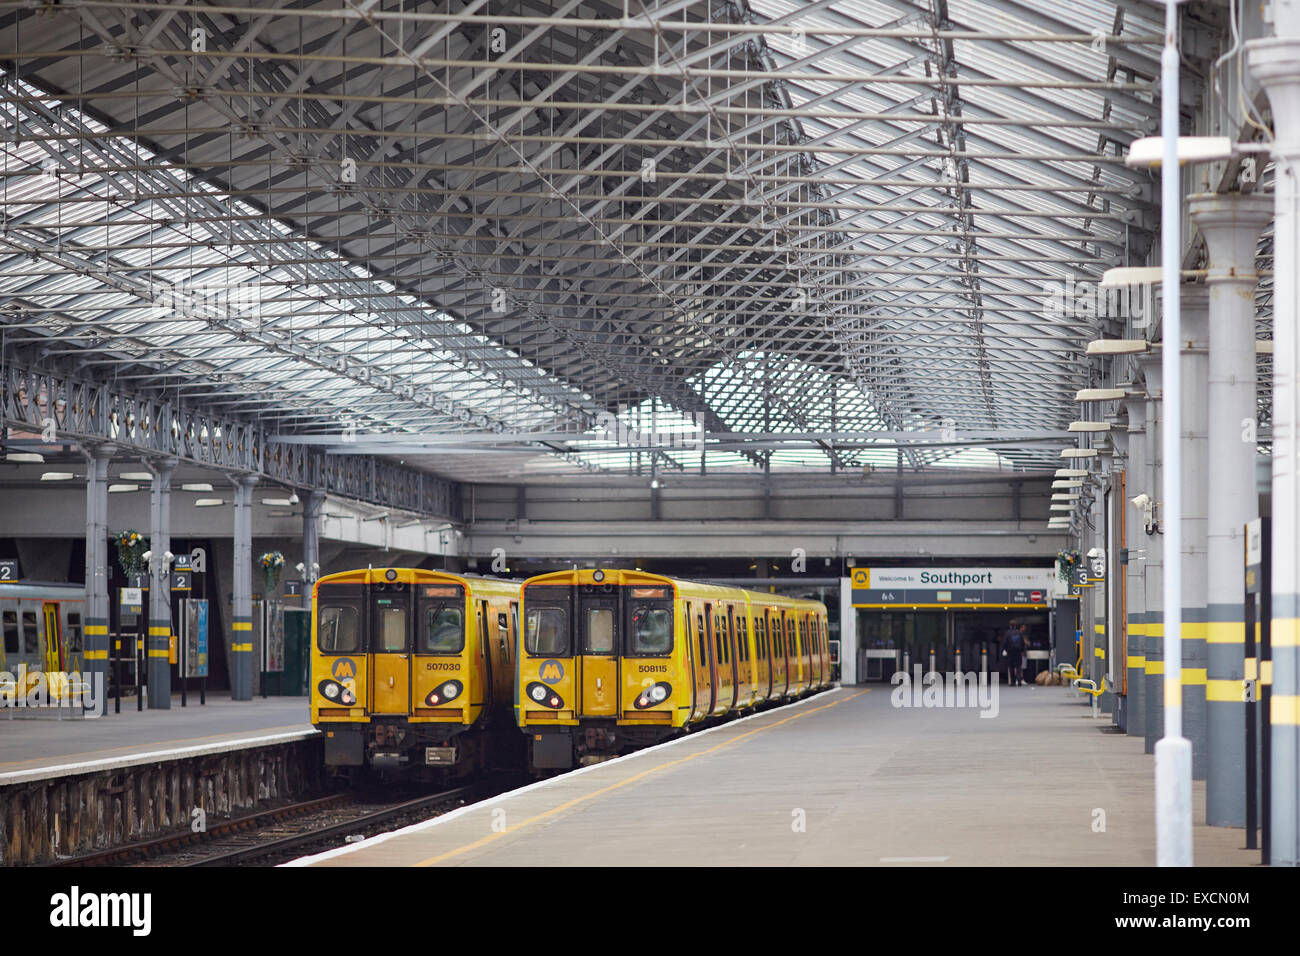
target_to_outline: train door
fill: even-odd
[[[732,691],[730,709],[740,705],[742,698],[743,683],[745,678],[744,668],[743,638],[739,625],[739,618],[735,613],[735,606],[728,604],[726,611],[726,620],[728,639],[728,649],[731,659]]]
[[[709,714],[713,713],[717,706],[719,694],[719,670],[720,664],[717,658],[715,627],[716,623],[711,604],[705,603],[703,612],[700,631],[707,657],[707,662],[709,689]]]
[[[579,716],[592,717],[615,717],[618,712],[619,685],[620,681],[618,647],[619,630],[618,595],[616,590],[590,590],[584,587],[580,596],[579,615],[580,655],[579,659],[581,699],[579,705]]]
[[[44,602],[42,608],[44,670],[49,673],[65,671],[62,637],[58,604],[51,602]]]
[[[766,609],[760,608],[755,617],[755,624],[757,632],[758,653],[761,661],[760,688],[764,699],[770,699],[772,695],[773,681],[773,661],[771,647],[771,638],[769,633]]]
[[[721,608],[715,606],[712,620],[714,637],[712,644],[715,657],[715,685],[717,690],[714,714],[726,713],[733,701],[734,682],[729,652],[725,618]]]
[[[711,658],[708,647],[709,643],[708,631],[705,621],[708,614],[707,605],[703,611],[691,604],[688,608],[688,618],[694,628],[694,662],[695,684],[697,691],[695,716],[703,717],[711,713],[714,703],[714,684],[712,679]]]
[[[410,591],[404,583],[386,585],[376,585],[373,593],[370,655],[371,665],[371,712],[375,715],[408,715],[410,711],[411,673],[412,653],[409,645],[410,625]]]

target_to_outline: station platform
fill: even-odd
[[[124,701],[121,713],[110,713],[99,718],[67,720],[49,719],[6,719],[4,711],[0,711],[0,786],[106,770],[177,757],[190,757],[301,739],[317,735],[310,723],[306,697],[274,697],[235,702],[226,694],[209,694],[206,705],[199,706],[197,694],[191,693],[187,706],[181,708],[179,694],[173,698],[171,710],[137,710],[134,700]]]
[[[295,861],[288,866],[579,865],[960,865],[1154,865],[1154,764],[1138,739],[1102,731],[1110,722],[1093,719],[1087,705],[1063,687],[999,687],[997,716],[982,718],[977,708],[895,708],[888,685],[845,687],[608,762],[565,774],[389,834]],[[1196,865],[1251,865],[1259,853],[1242,849],[1245,831],[1195,826]],[[1204,819],[1204,782],[1197,782],[1193,820]]]

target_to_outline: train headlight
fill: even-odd
[[[559,709],[565,705],[562,698],[551,688],[539,682],[530,682],[525,689],[526,695],[532,700],[551,709]]]
[[[428,706],[435,707],[459,697],[463,692],[463,686],[459,680],[449,680],[444,682],[428,694],[425,700]]]
[[[668,699],[672,692],[671,684],[664,682],[658,682],[642,691],[634,703],[635,709],[643,709],[657,705]]]

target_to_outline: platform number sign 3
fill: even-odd
[[[1081,586],[1087,584],[1088,580],[1088,572],[1086,568],[1082,567],[1074,569],[1072,583],[1076,586]]]
[[[14,559],[0,559],[0,582],[9,582],[18,580],[18,562]]]

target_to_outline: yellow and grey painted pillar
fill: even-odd
[[[252,572],[253,568],[251,506],[253,490],[258,478],[252,475],[233,475],[230,480],[234,486],[233,565],[232,584],[233,599],[230,665],[232,700],[251,700],[253,692],[254,653],[252,615]]]
[[[1206,695],[1208,762],[1205,822],[1211,825],[1244,826],[1246,822],[1243,592],[1244,588],[1244,525],[1258,516],[1258,500],[1255,483],[1256,354],[1255,331],[1256,246],[1260,233],[1274,215],[1271,195],[1210,192],[1190,198],[1190,215],[1205,241],[1208,254],[1209,320],[1208,437],[1209,449],[1208,487],[1206,647],[1207,651]]]
[[[1145,590],[1147,597],[1144,630],[1144,655],[1145,753],[1154,753],[1155,744],[1164,734],[1163,574],[1163,535],[1158,531],[1146,537]],[[1162,527],[1166,519],[1162,501],[1163,461],[1161,428],[1163,391],[1160,352],[1150,352],[1139,356],[1138,363],[1143,375],[1148,398],[1145,418],[1147,443],[1146,448],[1147,481],[1146,491],[1157,504],[1156,513],[1157,527]]]
[[[1146,720],[1145,701],[1145,616],[1146,602],[1145,579],[1146,539],[1143,516],[1139,511],[1134,521],[1134,510],[1125,501],[1127,562],[1124,568],[1126,591],[1126,658],[1125,662],[1127,691],[1125,733],[1130,736],[1144,737]],[[1143,493],[1152,494],[1147,487],[1145,417],[1145,400],[1136,398],[1124,401],[1127,414],[1127,459],[1125,467],[1125,496],[1131,498]]]
[[[1274,865],[1300,865],[1300,578],[1300,384],[1300,1],[1280,0],[1272,4],[1275,37],[1247,43],[1250,72],[1267,90],[1275,123],[1271,154],[1274,162],[1274,337],[1272,438],[1273,442],[1271,631],[1272,681],[1269,719],[1271,763],[1270,823],[1271,861]]]
[[[148,705],[150,709],[171,709],[170,665],[172,628],[170,577],[170,566],[166,556],[170,550],[170,481],[177,463],[173,458],[146,462],[153,476],[151,485],[150,590],[146,644],[146,670],[148,686]]]
[[[109,652],[108,531],[107,500],[108,471],[115,449],[112,444],[86,444],[82,450],[87,459],[85,577],[86,599],[83,638],[84,661],[90,674],[99,715],[105,713],[107,699]]]
[[[1181,564],[1182,710],[1183,736],[1191,742],[1193,779],[1206,780],[1208,769],[1206,694],[1207,660],[1206,627],[1208,495],[1207,491],[1208,449],[1209,295],[1205,285],[1184,286],[1181,304],[1181,439],[1182,553]]]

